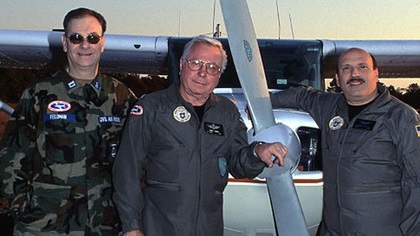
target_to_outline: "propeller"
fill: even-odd
[[[276,166],[272,168],[265,168],[259,177],[266,179],[277,231],[278,235],[293,236],[309,236],[306,223],[293,181],[292,174],[298,165],[301,153],[300,150],[300,142],[295,132],[287,126],[280,123],[276,125],[269,95],[265,74],[259,49],[253,25],[248,7],[245,0],[220,0],[223,15],[228,35],[228,40],[241,86],[245,95],[253,123],[254,128],[248,134],[249,141],[281,142],[288,147],[288,154],[285,160],[285,166]]]

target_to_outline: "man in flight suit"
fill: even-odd
[[[387,88],[378,82],[378,70],[375,58],[363,49],[351,48],[342,53],[339,59],[336,80],[343,93],[327,93],[306,88],[292,88],[272,95],[272,107],[290,107],[302,109],[310,113],[321,129],[323,162],[324,194],[323,217],[321,236],[379,235],[384,236],[420,236],[420,116],[413,108],[391,96]]]
[[[287,150],[280,142],[270,144],[258,142],[248,145],[245,126],[235,105],[228,99],[213,93],[213,89],[217,86],[221,74],[226,67],[227,56],[220,42],[215,39],[200,35],[187,43],[180,61],[180,82],[174,84],[167,89],[147,95],[134,105],[124,131],[121,146],[118,152],[113,171],[115,191],[114,198],[123,226],[123,230],[126,236],[138,235],[170,236],[223,236],[222,206],[224,189],[227,184],[229,173],[238,178],[252,178],[257,176],[265,167],[283,163]],[[140,186],[144,180],[144,189]],[[271,160],[273,154],[276,158]]]

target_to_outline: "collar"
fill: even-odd
[[[71,77],[64,69],[59,75],[59,76],[62,80],[69,94],[70,93],[71,93],[83,87],[79,84],[78,84],[76,80]],[[99,96],[101,88],[101,83],[99,78],[101,77],[100,73],[98,73],[94,80],[89,83],[85,84],[91,86],[96,92],[98,95]]]

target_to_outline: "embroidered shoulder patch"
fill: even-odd
[[[143,114],[143,107],[141,105],[135,104],[137,105],[134,105],[131,109],[130,113],[131,115],[140,116]]]
[[[420,137],[420,125],[416,125],[418,126],[415,126],[416,134],[417,132],[417,137]]]

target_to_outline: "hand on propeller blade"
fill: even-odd
[[[268,167],[273,167],[274,164],[280,164],[282,167],[284,164],[284,159],[286,156],[288,151],[286,146],[279,142],[274,142],[276,143],[261,143],[255,146],[255,152],[256,156],[260,158]]]

